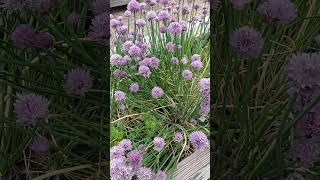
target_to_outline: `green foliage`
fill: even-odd
[[[291,130],[294,124],[301,115],[295,115],[292,109],[292,104],[288,99],[287,90],[288,86],[285,73],[286,57],[292,53],[319,50],[314,44],[313,37],[320,32],[319,19],[320,1],[295,1],[299,10],[299,18],[289,25],[283,26],[271,26],[266,24],[263,19],[256,11],[260,1],[249,3],[243,11],[234,11],[229,1],[224,0],[221,7],[213,13],[213,33],[211,41],[213,64],[213,95],[215,110],[213,114],[214,140],[215,144],[213,169],[213,179],[228,179],[232,178],[244,180],[275,179],[284,179],[287,174],[298,170],[287,158],[287,152],[293,138]],[[265,44],[263,55],[257,59],[249,60],[240,59],[232,50],[229,44],[230,34],[236,29],[245,25],[254,27],[264,34]],[[305,175],[310,173],[304,170]]]

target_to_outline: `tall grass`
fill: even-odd
[[[313,38],[320,32],[319,17],[320,2],[312,0],[308,1],[294,0],[299,10],[299,17],[289,25],[283,26],[271,26],[265,23],[263,19],[257,12],[257,6],[263,1],[251,1],[243,11],[234,11],[229,0],[223,0],[220,7],[216,10],[212,10],[213,26],[213,32],[211,43],[213,62],[213,95],[214,107],[212,124],[214,128],[213,133],[215,148],[212,154],[213,158],[212,168],[213,172],[213,179],[241,179],[246,180],[257,179],[282,179],[291,172],[296,171],[292,163],[287,157],[287,152],[293,138],[292,128],[296,120],[302,117],[292,111],[292,103],[287,94],[287,76],[285,68],[287,56],[293,53],[315,51],[320,50],[314,46]],[[233,53],[229,43],[230,34],[236,29],[247,24],[261,31],[265,40],[265,45],[262,57],[252,60],[242,60]],[[315,170],[311,173],[316,180],[319,176],[319,171]]]
[[[9,12],[4,8],[0,8],[0,109],[0,134],[1,138],[0,155],[0,179],[38,179],[48,178],[61,179],[95,179],[105,177],[105,153],[108,149],[107,137],[108,127],[106,120],[108,108],[107,103],[107,85],[106,64],[107,46],[86,38],[89,25],[93,16],[92,11],[92,1],[83,0],[73,1],[60,1],[54,11],[47,15],[42,15],[30,12]],[[34,93],[42,95],[48,98],[50,102],[50,115],[47,123],[43,123],[33,126],[23,124],[16,122],[16,115],[13,110],[16,99],[16,95],[22,93]],[[10,35],[19,24],[29,24],[38,32],[49,32],[56,38],[54,47],[46,51],[41,51],[32,49],[22,50],[13,46]],[[94,87],[83,97],[68,94],[63,90],[64,75],[69,69],[83,67],[89,70],[94,78]],[[33,139],[39,136],[44,136],[48,138],[51,144],[50,153],[43,155],[38,155],[30,151],[29,146]],[[79,24],[73,30],[65,23],[67,16],[73,11],[79,11],[81,18]]]

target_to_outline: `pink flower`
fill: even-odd
[[[191,80],[192,79],[192,75],[193,75],[191,71],[187,70],[185,70],[182,72],[182,76],[187,80]]]
[[[160,151],[164,148],[165,144],[166,144],[164,139],[161,137],[155,137],[153,141],[154,147],[155,150],[159,152]]]
[[[139,74],[146,78],[150,77],[151,73],[150,69],[146,66],[144,65],[143,65],[139,67],[138,70],[138,74]]]

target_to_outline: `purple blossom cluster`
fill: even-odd
[[[287,69],[289,85],[289,94],[295,101],[295,109],[299,112],[303,112],[304,109],[318,97],[320,96],[320,53],[302,53],[300,54],[296,54],[289,56],[288,61]],[[319,160],[320,151],[318,150],[320,145],[320,116],[319,111],[320,105],[317,104],[298,121],[295,126],[295,132],[298,137],[292,145],[289,153],[291,157],[299,162],[302,166],[309,167]]]
[[[14,45],[19,48],[33,48],[48,49],[54,46],[54,38],[51,34],[47,33],[36,33],[30,25],[26,24],[21,24],[15,29],[11,36],[11,38],[13,42]]]
[[[166,174],[165,172],[160,170],[156,173],[152,171],[152,169],[144,166],[143,163],[143,158],[144,154],[143,151],[142,151],[138,149],[132,150],[133,148],[132,142],[128,139],[123,139],[119,144],[111,148],[110,153],[111,153],[110,174],[111,180],[130,180],[134,177],[135,177],[142,180],[165,180],[166,178]]]
[[[210,78],[204,78],[200,80],[200,91],[203,98],[201,105],[201,113],[205,114],[209,114],[210,112]]]

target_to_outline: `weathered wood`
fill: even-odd
[[[177,165],[177,169],[173,176],[172,175],[172,180],[208,180],[210,177],[210,154],[209,147],[207,150],[200,152],[196,152],[191,155],[183,160]]]
[[[126,5],[128,4],[129,0],[112,0],[110,1],[110,5],[111,9],[112,7],[116,7]]]

